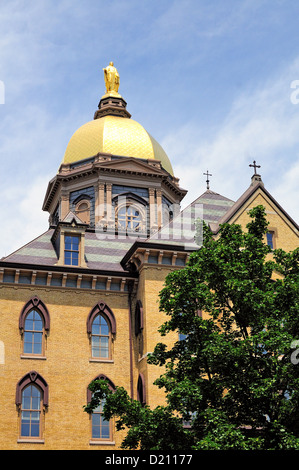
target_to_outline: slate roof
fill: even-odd
[[[174,245],[182,246],[182,248],[195,249],[199,247],[194,243],[195,225],[195,220],[198,216],[202,216],[206,222],[216,222],[221,219],[224,215],[232,206],[234,202],[214,192],[207,190],[167,225],[154,235],[147,239],[142,238],[118,236],[86,231],[85,236],[85,252],[87,267],[92,270],[119,272],[124,272],[121,261],[132,246],[137,241],[164,244],[165,246]],[[55,266],[58,260],[57,254],[51,240],[54,233],[55,228],[51,228],[35,239],[11,254],[1,259],[1,262],[19,264],[24,264],[48,267]],[[70,221],[74,215],[70,213],[64,222]],[[182,239],[181,234],[182,220],[184,228],[184,238]]]
[[[196,232],[196,228],[195,221],[199,218],[210,224],[215,224],[232,208],[235,202],[221,195],[210,190],[207,190],[199,197],[183,210],[170,223],[166,225],[159,231],[150,237],[148,241],[155,243],[175,244],[189,250],[196,249],[199,247],[194,240],[194,236]]]

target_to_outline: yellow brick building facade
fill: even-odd
[[[41,236],[0,261],[0,450],[118,450],[124,435],[114,431],[114,424],[103,421],[100,408],[91,417],[82,410],[90,398],[87,385],[97,377],[107,377],[112,386],[124,386],[131,397],[154,407],[164,402],[163,392],[152,384],[161,373],[161,369],[147,364],[147,355],[161,339],[158,330],[165,319],[159,309],[158,297],[168,273],[185,265],[191,252],[199,247],[194,241],[195,222],[199,217],[208,222],[216,238],[221,222],[240,223],[245,229],[249,209],[259,204],[265,205],[269,223],[269,242],[276,248],[292,250],[298,246],[298,226],[267,191],[259,175],[255,173],[248,188],[236,202],[208,189],[185,210],[180,211],[180,204],[186,193],[173,173],[170,161],[164,151],[139,123],[133,121],[126,108],[126,103],[116,89],[108,86],[92,121],[82,126],[71,139],[57,174],[49,183],[42,208],[49,212],[49,227]],[[178,340],[178,334],[173,334],[167,339],[170,343]]]

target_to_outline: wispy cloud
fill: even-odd
[[[205,191],[205,178],[202,173],[208,169],[213,175],[211,182],[211,189],[233,199],[237,198],[250,185],[251,170],[247,166],[255,159],[261,166],[261,173],[266,186],[292,216],[298,221],[299,217],[298,205],[293,195],[298,191],[299,145],[299,105],[294,105],[291,101],[291,83],[297,75],[299,61],[295,59],[294,63],[275,77],[253,90],[246,90],[238,96],[232,105],[229,113],[218,127],[209,130],[208,128],[196,129],[192,124],[183,126],[167,136],[163,142],[164,146],[173,157],[176,175],[181,175],[181,185],[190,190],[186,202],[195,199],[199,193]]]
[[[5,87],[5,104],[0,106],[1,216],[2,220],[0,257],[47,229],[47,215],[40,210],[48,181],[56,173],[71,135],[81,125],[91,119],[104,88],[102,68],[113,59],[121,72],[121,91],[133,116],[165,147],[183,187],[189,190],[185,205],[205,190],[205,178],[202,173],[208,169],[212,174],[211,189],[235,200],[248,185],[251,174],[248,164],[255,158],[262,166],[262,174],[266,186],[293,217],[298,220],[296,198],[298,174],[298,144],[299,106],[290,102],[290,83],[299,78],[299,61],[294,59],[294,48],[298,31],[297,21],[299,5],[281,0],[242,0],[238,1],[178,0],[143,2],[137,0],[93,1],[64,0],[58,1],[11,0],[0,6],[0,79]]]

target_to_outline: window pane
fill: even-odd
[[[103,426],[102,429],[102,436],[100,436],[104,439],[108,439],[110,434],[110,432],[109,425],[105,425],[107,426]]]
[[[33,350],[33,354],[40,355],[41,355],[42,351],[41,344],[34,344]]]
[[[42,331],[43,327],[43,322],[41,317],[38,312],[34,311],[33,313],[34,319],[34,330],[37,331]]]
[[[99,439],[101,437],[100,432],[100,427],[93,426],[92,429],[92,438]]]
[[[22,409],[30,409],[31,401],[30,395],[29,397],[27,397],[23,395],[22,404]],[[22,412],[25,413],[27,412]]]
[[[25,330],[31,330],[31,332],[34,328],[34,323],[33,319],[29,319],[28,316],[25,321]]]
[[[37,410],[40,410],[40,402],[41,394],[39,389],[33,385],[30,385],[23,390],[22,395],[22,401],[21,424],[21,436],[26,437],[38,437],[40,432],[40,412]]]
[[[40,408],[40,397],[33,397],[32,400],[32,406],[31,404],[32,409],[37,410],[41,409]]]
[[[71,249],[72,242],[71,238],[73,237],[69,236],[65,236],[65,248],[69,250]]]
[[[65,264],[67,265],[71,265],[71,252],[65,252]]]
[[[93,321],[92,328],[92,334],[97,335],[95,334],[100,334],[100,326],[98,318],[100,317],[98,317]]]
[[[39,437],[39,423],[32,423],[31,428],[31,437]]]
[[[272,232],[268,232],[267,235],[267,244],[271,247],[269,248],[273,249],[273,234]]]
[[[101,340],[101,344],[100,353],[101,357],[108,358],[108,350],[109,352],[108,343],[108,339],[107,337],[103,338],[102,336]]]
[[[73,252],[72,255],[72,265],[76,265],[76,266],[78,265],[78,261],[79,257],[77,252]]]
[[[79,246],[79,237],[72,237],[72,250],[78,250]]]
[[[21,428],[21,436],[26,437],[30,436],[30,430],[29,421],[23,421],[22,419]]]

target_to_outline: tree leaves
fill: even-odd
[[[125,448],[160,449],[237,449],[299,449],[299,366],[294,365],[291,360],[293,341],[299,339],[299,248],[288,254],[280,249],[272,252],[264,241],[268,224],[263,206],[257,206],[249,212],[250,220],[244,232],[238,224],[223,224],[217,239],[213,238],[208,226],[203,226],[203,245],[191,255],[187,266],[168,275],[160,295],[160,310],[166,314],[166,321],[160,328],[161,337],[166,339],[168,332],[180,332],[184,337],[171,346],[160,342],[148,357],[148,364],[163,367],[163,372],[156,382],[156,386],[165,389],[167,404],[152,410],[129,399],[123,391],[110,394],[106,401],[107,416],[119,416],[118,426],[128,428],[128,434],[123,444]],[[190,425],[186,429],[183,425],[187,419]]]

